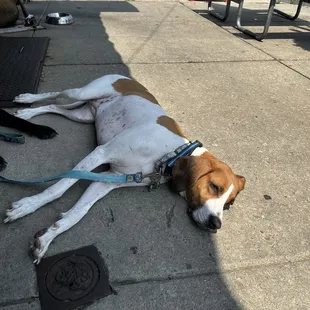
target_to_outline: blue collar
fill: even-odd
[[[179,153],[174,157],[167,162],[167,166],[166,167],[172,168],[177,159],[178,159],[183,156],[190,156],[194,150],[198,147],[202,147],[202,143],[197,140],[194,142],[190,142],[190,143],[184,150]]]
[[[150,178],[149,192],[158,188],[162,177],[167,178],[165,179],[170,179],[172,175],[172,168],[177,159],[183,156],[187,156],[191,155],[194,150],[198,147],[202,147],[202,143],[196,140],[195,142],[189,142],[182,145],[174,151],[169,153],[165,155],[160,159],[155,162],[154,172],[153,172],[146,176]]]

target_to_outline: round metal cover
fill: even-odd
[[[57,261],[49,268],[45,281],[46,287],[50,294],[55,298],[62,301],[73,301],[78,300],[89,294],[93,290],[100,278],[100,272],[95,262],[87,256],[68,256]]]

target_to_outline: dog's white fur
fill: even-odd
[[[92,170],[98,166],[106,163],[110,164],[110,171],[102,173],[114,175],[141,172],[145,175],[153,172],[155,161],[189,141],[157,123],[158,117],[166,114],[162,107],[136,95],[123,95],[114,89],[113,83],[126,77],[118,75],[107,75],[93,81],[84,87],[65,91],[40,94],[22,94],[15,98],[16,103],[33,103],[44,99],[67,98],[78,100],[72,104],[59,106],[52,105],[18,111],[17,116],[24,119],[29,119],[40,114],[51,113],[61,114],[72,120],[85,123],[95,123],[97,133],[98,147],[77,165],[73,170]],[[69,229],[79,221],[97,201],[105,196],[113,189],[123,187],[144,186],[149,185],[150,179],[144,179],[142,183],[132,183],[120,184],[100,182],[93,182],[75,205],[67,212],[61,214],[61,218],[45,231],[37,235],[33,248],[36,263],[39,263],[46,252],[50,243],[56,236]],[[6,211],[6,217],[5,222],[11,222],[35,211],[46,204],[62,196],[78,180],[74,179],[63,179],[37,195],[24,198],[12,204],[12,208]],[[230,185],[229,190],[220,197],[211,201],[206,201],[204,206],[197,211],[197,220],[207,218],[210,213],[222,219],[223,207],[234,186]],[[193,154],[200,155],[207,150],[199,147]]]

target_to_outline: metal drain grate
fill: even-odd
[[[36,93],[42,69],[43,62],[47,49],[49,41],[49,38],[45,37],[38,38],[16,37],[0,37],[0,107],[8,107],[17,105],[11,101],[18,95],[22,93]]]
[[[76,250],[63,253],[43,259],[36,269],[37,273],[37,279],[42,310],[65,310],[72,309],[81,305],[109,295],[112,293],[109,283],[108,277],[104,263],[96,247],[92,246],[88,246]]]

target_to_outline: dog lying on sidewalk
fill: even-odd
[[[111,176],[116,176],[141,172],[144,177],[141,183],[117,183],[93,182],[75,205],[67,212],[61,214],[60,218],[50,228],[37,231],[31,250],[35,263],[39,263],[54,238],[70,228],[82,219],[93,205],[115,188],[141,186],[148,186],[152,181],[151,175],[154,171],[154,167],[157,161],[182,146],[189,143],[189,139],[185,136],[177,122],[168,117],[153,95],[139,83],[126,77],[118,75],[107,75],[93,81],[84,87],[57,92],[38,94],[23,94],[15,98],[16,103],[31,103],[46,99],[67,98],[78,100],[72,104],[59,106],[51,105],[18,111],[16,116],[27,119],[46,113],[54,113],[62,115],[74,121],[85,123],[95,123],[97,134],[98,147],[79,163],[75,166],[74,170],[85,170],[90,171],[103,164],[110,164],[110,170],[102,173]],[[212,232],[216,232],[221,226],[223,218],[223,210],[225,206],[232,204],[238,193],[244,188],[245,178],[235,174],[229,166],[217,159],[203,147],[197,147],[192,153],[177,159],[172,168],[170,176],[173,188],[189,202],[189,215],[199,226]],[[59,198],[72,186],[76,183],[77,179],[68,178],[61,180],[37,195],[25,198],[13,203],[11,208],[6,211],[7,218],[3,222],[11,222],[35,211],[41,207]],[[157,182],[163,183],[167,181],[167,177],[163,175]]]
[[[10,114],[4,110],[0,108],[0,126],[8,127],[12,128],[17,129],[30,135],[38,137],[40,139],[50,139],[56,136],[57,132],[53,129],[49,127],[41,125],[34,124],[28,121],[19,118],[15,116]],[[7,162],[5,161],[3,157],[0,156],[0,171],[2,171],[7,166]]]

